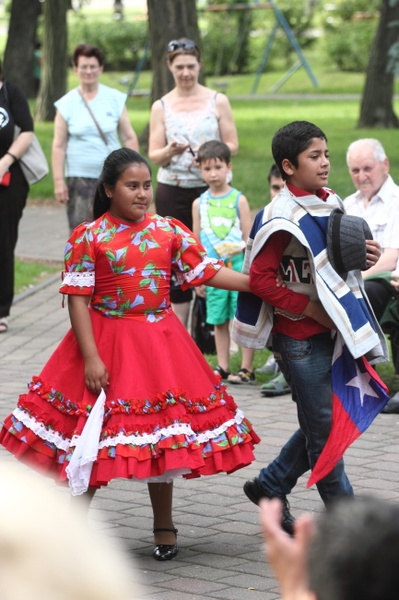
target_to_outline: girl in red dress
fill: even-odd
[[[248,292],[248,277],[224,267],[222,262],[209,258],[195,236],[179,220],[146,213],[152,200],[151,172],[146,160],[135,151],[123,148],[111,153],[105,161],[94,203],[94,222],[81,224],[73,232],[65,248],[65,271],[60,291],[68,296],[68,307],[72,326],[39,375],[28,384],[28,393],[20,396],[16,409],[6,418],[0,434],[0,443],[19,459],[69,485],[73,495],[85,494],[90,500],[96,490],[118,476],[147,482],[154,515],[155,560],[168,560],[176,556],[178,549],[172,515],[172,480],[179,476],[190,478],[223,472],[230,473],[254,461],[253,445],[260,440],[171,308],[169,294],[171,273],[175,272],[183,289],[202,284]]]

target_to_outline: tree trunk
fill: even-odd
[[[9,23],[8,34],[4,57],[4,73],[6,78],[19,86],[28,99],[35,97],[35,91],[33,71],[34,51],[35,47],[37,23],[41,10],[41,3],[37,0],[13,0],[11,6],[11,11]]]
[[[151,94],[151,103],[152,103],[173,88],[173,79],[166,65],[167,53],[167,45],[170,40],[186,37],[195,41],[199,48],[201,48],[200,36],[197,19],[196,4],[196,0],[147,0],[148,10],[150,45],[151,43],[151,57],[153,78]]]
[[[67,11],[70,4],[70,0],[45,0],[43,7],[43,25],[44,35],[42,51],[43,57],[43,63],[41,83],[36,108],[36,119],[40,121],[50,121],[54,120],[55,113],[54,102],[66,93],[67,89]]]
[[[362,100],[358,127],[379,128],[399,128],[399,121],[393,109],[395,75],[399,74],[399,1],[382,0],[380,11],[380,21],[372,47]]]

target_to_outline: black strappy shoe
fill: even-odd
[[[171,560],[177,556],[179,549],[177,543],[173,544],[160,544],[155,547],[152,554],[153,558],[158,561],[164,561]],[[158,532],[172,532],[177,536],[178,530],[174,528],[157,528],[153,530],[154,534]]]
[[[230,374],[230,372],[229,371],[225,371],[220,365],[217,365],[213,370],[214,374],[216,375],[220,375],[221,379],[223,380],[227,380],[227,379]]]

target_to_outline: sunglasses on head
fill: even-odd
[[[171,53],[176,51],[180,49],[187,51],[192,51],[196,49],[196,45],[194,41],[190,40],[185,40],[181,41],[177,40],[173,40],[168,43],[167,49],[168,53]]]

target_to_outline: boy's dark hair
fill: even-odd
[[[321,129],[312,123],[305,121],[294,121],[279,129],[274,135],[272,142],[272,151],[273,157],[283,179],[287,181],[287,175],[282,167],[283,160],[288,159],[296,168],[298,165],[298,155],[308,148],[313,138],[319,138],[324,139],[327,143],[327,137]]]
[[[142,164],[146,165],[151,177],[151,170],[149,165],[145,158],[135,151],[127,148],[120,148],[110,153],[104,162],[103,168],[99,178],[98,184],[93,203],[93,215],[95,220],[109,210],[110,206],[110,201],[105,192],[104,184],[113,189],[126,168],[133,164]]]
[[[270,168],[267,178],[269,183],[270,183],[272,177],[280,178],[281,176],[280,171],[276,164],[274,163],[273,163]]]
[[[197,162],[200,164],[205,161],[212,159],[218,159],[228,164],[231,162],[231,152],[229,147],[223,142],[216,140],[212,140],[202,144],[198,149],[197,158]]]
[[[398,597],[399,583],[399,506],[377,498],[366,497],[346,498],[338,499],[319,519],[315,536],[311,543],[309,551],[309,586],[319,600],[393,600]]]
[[[95,57],[97,59],[100,66],[103,66],[105,58],[103,52],[97,47],[87,44],[83,43],[76,46],[73,52],[72,57],[72,62],[75,67],[77,67],[79,57],[82,56],[89,58]]]

